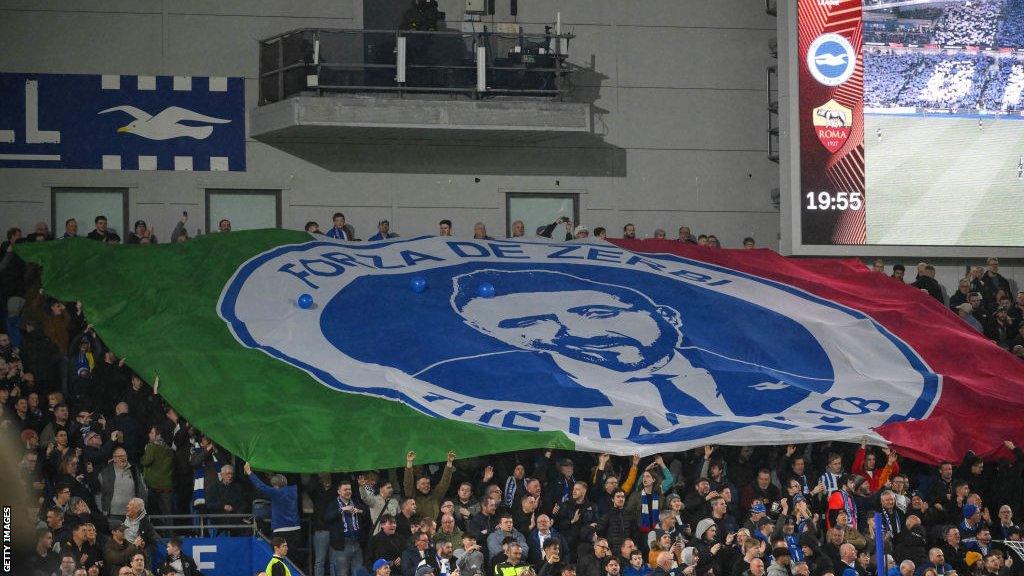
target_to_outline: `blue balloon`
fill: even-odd
[[[314,303],[314,298],[309,294],[301,294],[298,298],[297,302],[300,308],[305,309],[309,309],[313,307]]]
[[[427,283],[425,278],[418,276],[412,278],[410,282],[410,286],[411,290],[415,293],[421,293],[425,291],[427,287]]]
[[[495,294],[495,288],[492,284],[488,283],[482,283],[478,288],[478,295],[484,298],[492,298]]]

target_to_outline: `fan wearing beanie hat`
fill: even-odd
[[[976,534],[981,525],[981,512],[976,504],[967,503],[963,509],[963,521],[958,527],[959,532],[962,539],[973,538]]]
[[[388,576],[390,573],[390,562],[384,558],[380,558],[374,562],[372,566],[373,570],[374,576]]]
[[[716,524],[714,520],[710,518],[704,518],[698,522],[696,529],[694,533],[695,538],[699,540],[703,540],[705,535],[709,529],[716,528],[717,533],[717,528]]]

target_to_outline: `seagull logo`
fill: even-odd
[[[168,107],[155,115],[151,115],[140,109],[129,105],[122,105],[102,110],[97,114],[102,114],[114,112],[123,112],[131,116],[135,119],[128,124],[117,129],[117,133],[129,133],[151,140],[166,140],[181,137],[185,137],[201,140],[208,138],[212,133],[214,128],[212,124],[229,124],[231,120],[208,116],[183,108],[175,106]]]
[[[845,53],[836,55],[837,54],[830,54],[826,53],[815,57],[815,63],[827,66],[841,66],[846,64],[847,60],[847,56]]]
[[[825,86],[834,87],[841,85],[851,77],[855,71],[857,59],[857,51],[845,36],[835,33],[825,33],[816,38],[807,49],[806,58],[807,69],[811,76],[819,83]]]

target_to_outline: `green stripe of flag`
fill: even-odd
[[[506,431],[429,417],[397,402],[330,389],[297,369],[237,342],[215,310],[221,291],[236,269],[249,258],[279,245],[310,241],[306,232],[265,230],[201,236],[184,244],[114,246],[83,239],[17,245],[17,254],[43,267],[43,286],[47,293],[61,299],[82,301],[86,316],[105,343],[147,382],[160,375],[160,392],[173,407],[217,443],[259,468],[292,472],[349,471],[402,465],[407,450],[416,450],[420,462],[441,461],[448,450],[455,450],[459,458],[538,447],[573,448],[573,443],[561,432]],[[424,329],[424,338],[436,337]]]

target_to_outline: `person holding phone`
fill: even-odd
[[[190,239],[186,227],[188,220],[188,214],[187,210],[182,212],[182,214],[172,233],[170,238],[172,243],[184,242]]]

